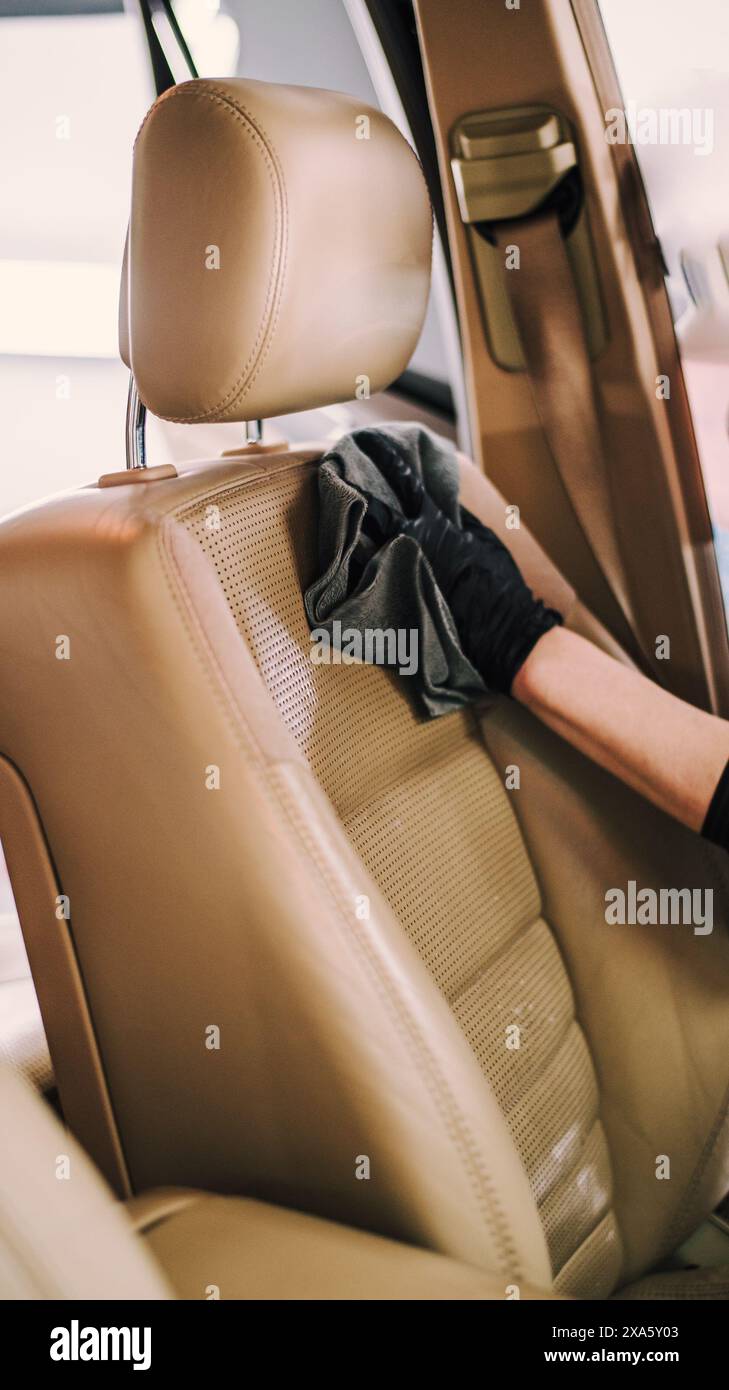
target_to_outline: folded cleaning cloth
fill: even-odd
[[[397,423],[377,431],[368,426],[341,437],[319,466],[319,577],[308,587],[303,600],[314,640],[321,643],[320,652],[336,650],[348,657],[396,667],[409,681],[418,703],[427,715],[436,718],[487,694],[484,682],[464,654],[451,614],[418,542],[408,535],[397,535],[376,549],[363,530],[369,496],[402,518],[402,506],[371,456],[372,435],[385,434],[418,473],[434,502],[454,524],[461,526],[458,462],[452,444],[419,424]]]

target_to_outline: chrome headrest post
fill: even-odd
[[[263,433],[263,421],[259,419],[245,422],[245,440],[246,444],[259,443],[262,441]]]
[[[146,421],[146,408],[139,396],[133,375],[130,375],[126,420],[126,469],[143,469],[147,467],[146,460],[145,429]]]

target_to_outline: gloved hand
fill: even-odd
[[[378,502],[368,512],[371,539],[383,541],[399,533],[409,535],[419,543],[432,568],[436,582],[451,611],[463,651],[488,688],[508,694],[517,673],[540,637],[564,620],[561,615],[534,597],[507,548],[498,537],[465,509],[461,508],[463,527],[456,526],[443,514],[426,490],[419,475],[405,461],[395,445],[382,433],[372,430],[367,449],[399,501],[403,516]]]

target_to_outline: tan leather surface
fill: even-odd
[[[123,281],[119,348],[133,371],[142,400],[156,415],[187,422],[263,418],[354,398],[363,388],[372,394],[401,374],[415,346],[424,318],[429,286],[432,227],[428,196],[417,158],[387,117],[349,95],[238,79],[186,82],[171,89],[155,103],[142,126],[135,146],[128,256],[128,288]]]
[[[429,722],[415,714],[402,683],[378,667],[313,666],[301,594],[316,572],[316,479],[312,470],[297,469],[235,488],[218,500],[217,527],[210,527],[206,501],[177,513],[213,564],[241,635],[254,656],[275,704],[340,816],[352,844],[429,969],[463,1031],[504,1112],[526,1170],[546,1234],[552,1267],[568,1291],[598,1294],[612,1289],[619,1272],[620,1247],[610,1209],[610,1166],[600,1123],[595,1079],[586,1041],[575,1019],[571,991],[548,927],[540,919],[540,895],[500,777],[486,756],[471,713]],[[551,594],[567,610],[571,600],[532,541],[520,530],[518,552],[521,562],[534,561]],[[508,539],[504,502],[482,484],[492,506],[491,523]],[[525,1033],[519,1052],[507,1048],[507,1027],[518,1019]],[[479,498],[478,474],[464,463],[465,496]]]
[[[285,1209],[245,1200],[194,1194],[179,1210],[157,1217],[146,1234],[146,1242],[180,1299],[313,1300],[409,1300],[456,1301],[556,1299],[553,1293],[523,1283],[517,1289],[480,1270],[449,1258]]]
[[[197,1189],[177,1188],[155,1188],[127,1199],[124,1204],[126,1213],[134,1230],[140,1233],[146,1232],[159,1222],[167,1219],[198,1200],[202,1195]]]
[[[120,1197],[129,1194],[129,1184],[87,1004],[74,946],[71,925],[58,905],[61,890],[40,820],[27,785],[11,762],[0,755],[0,833],[27,954],[42,1019],[41,1038],[45,1047],[44,1029],[52,1055],[56,1084],[61,1096],[66,1120],[72,1131],[82,1136],[104,1176]]]
[[[156,1300],[170,1298],[169,1286],[142,1242],[136,1238],[123,1211],[70,1134],[63,1129],[48,1107],[11,1070],[0,1066],[0,1111],[4,1136],[0,1145],[0,1300],[51,1299]]]
[[[76,1143],[48,1107],[7,1066],[0,1067],[0,1110],[3,1116],[3,1142],[0,1148],[0,1299],[163,1300],[172,1297],[246,1299],[408,1299],[463,1300],[552,1298],[551,1294],[524,1284],[516,1288],[455,1261],[291,1211],[248,1200],[213,1197],[196,1191],[167,1189],[149,1192],[123,1206],[116,1202]]]
[[[721,854],[646,803],[559,740],[523,710],[505,703],[483,720],[485,740],[498,765],[519,762],[522,786],[513,801],[543,893],[545,915],[552,924],[575,991],[579,1018],[588,1037],[600,1085],[601,1111],[613,1167],[614,1205],[625,1253],[622,1279],[632,1278],[671,1252],[715,1206],[729,1187],[729,1131],[727,1125],[729,1034],[729,948],[726,868]],[[631,878],[641,887],[710,888],[714,893],[714,933],[695,937],[690,926],[608,926],[605,921],[605,892],[612,887],[626,889]],[[670,1181],[655,1177],[659,1154],[670,1157]]]
[[[485,742],[498,767],[518,764],[522,786],[511,794],[542,894],[543,911],[554,932],[576,996],[578,1017],[589,1041],[600,1089],[600,1114],[607,1138],[614,1180],[613,1203],[624,1254],[624,1281],[671,1252],[717,1203],[729,1185],[729,1012],[725,1006],[729,985],[729,876],[724,855],[659,811],[569,747],[513,701],[500,701],[480,721]],[[712,888],[715,926],[712,935],[696,937],[688,926],[608,928],[604,918],[606,890],[626,886],[631,878],[641,886]],[[474,471],[469,480],[469,507],[486,522],[496,515],[496,494]],[[570,626],[614,653],[590,615],[579,604],[563,609]],[[656,1157],[665,1153],[671,1158],[671,1181],[655,1179]],[[522,551],[517,558],[530,575],[530,558]]]
[[[354,819],[364,799],[381,797],[387,722],[401,720],[404,695],[381,670],[342,668],[317,695],[286,677],[302,611],[287,566],[309,563],[314,450],[299,455],[203,465],[145,488],[90,489],[47,503],[0,526],[0,653],[8,676],[0,692],[0,718],[9,750],[33,787],[64,891],[70,895],[74,938],[132,1182],[138,1190],[162,1183],[249,1193],[431,1248],[514,1282],[550,1283],[545,1239],[529,1187],[539,1199],[539,1162],[526,1176],[488,1067],[484,1069],[377,885],[382,859],[367,872],[301,751],[318,720],[318,773],[363,847]],[[666,883],[693,872],[704,847],[692,837],[661,832],[646,844],[647,807],[629,794],[609,816],[604,781],[590,791],[591,813],[582,805],[582,771],[556,741],[540,783],[531,751],[535,725],[527,717],[501,735],[502,706],[485,723],[497,776],[483,759],[484,789],[494,786],[493,810],[477,796],[460,814],[481,816],[472,854],[502,822],[515,848],[509,881],[523,858],[497,772],[516,761],[537,791],[511,803],[524,829],[547,920],[555,930],[576,998],[578,1022],[595,1067],[615,1191],[575,1175],[564,1201],[578,1200],[580,1243],[565,1275],[573,1289],[605,1292],[617,1244],[600,1204],[592,1234],[584,1232],[585,1199],[607,1191],[627,1255],[623,1278],[641,1272],[709,1210],[726,1178],[726,1137],[720,1128],[726,1035],[726,938],[633,936],[619,950],[584,919],[607,863],[612,884],[658,872]],[[396,756],[432,777],[441,753],[458,795],[462,717],[422,725],[405,710],[411,729]],[[240,632],[253,618],[234,608],[244,564],[271,671],[282,673],[275,709]],[[524,1159],[550,1135],[539,1086],[517,1136]],[[467,503],[492,524],[502,524],[504,503],[466,469]],[[516,544],[528,578],[550,597],[561,589],[523,533]],[[223,587],[199,543],[218,525],[231,550]],[[361,744],[353,781],[342,778],[346,716]],[[656,1184],[648,1158],[669,1146],[676,1181]],[[457,953],[462,930],[460,906],[445,923],[444,950]],[[71,661],[55,662],[56,634],[71,635]],[[370,1179],[358,1181],[354,1166],[363,1154],[371,1160]],[[486,867],[470,871],[476,894],[489,882]],[[236,531],[257,496],[244,546]],[[220,1050],[205,1047],[209,1025],[220,1027]],[[211,765],[221,770],[218,791],[204,786]],[[280,488],[291,483],[291,503],[280,512]],[[396,848],[398,809],[392,802],[390,834]],[[363,894],[370,900],[369,921],[356,915]],[[667,1056],[679,1074],[664,1088]],[[405,874],[410,855],[406,844],[396,855]],[[506,984],[519,979],[514,955]]]
[[[183,1297],[205,1297],[211,1284],[241,1291],[254,1265],[258,1289],[368,1289],[433,1289],[443,1256],[480,1273],[448,1267],[450,1297],[502,1297],[511,1284],[598,1298],[652,1266],[700,1222],[729,1183],[726,1107],[727,1007],[726,872],[717,855],[643,805],[504,702],[428,724],[412,710],[402,685],[379,668],[313,667],[300,593],[316,567],[316,449],[202,465],[138,486],[93,487],[48,502],[0,524],[0,723],[4,750],[30,786],[61,891],[70,898],[72,942],[124,1161],[135,1192],[161,1185],[261,1198],[309,1216],[184,1192],[140,1199],[135,1213]],[[173,89],[155,104],[137,139],[128,261],[129,352],[142,397],[153,412],[181,421],[239,420],[329,403],[387,383],[406,364],[422,323],[429,274],[430,214],[418,164],[392,125],[349,98],[305,89],[201,81]],[[627,881],[716,886],[715,935],[605,927],[604,891]],[[593,620],[523,531],[507,535],[530,583],[583,631]],[[503,535],[505,503],[464,464],[464,501]],[[493,428],[534,438],[511,382]],[[311,1224],[311,1213],[372,1233],[360,1236]],[[506,1032],[518,1020],[525,1048],[506,1057]],[[98,1145],[98,1133],[80,1108],[79,1135]],[[505,768],[519,765],[521,789],[504,791]],[[671,1159],[671,1183],[655,1179],[660,1154]],[[370,139],[356,139],[359,115],[371,120]],[[58,636],[67,637],[70,659],[58,661]],[[380,1236],[427,1249],[420,1257]],[[213,247],[221,269],[205,267]]]
[[[546,1285],[550,1275],[543,1235],[506,1123],[449,1009],[360,862],[277,713],[238,635],[223,593],[199,548],[170,514],[200,494],[213,506],[221,490],[278,465],[222,463],[146,488],[91,489],[46,504],[0,527],[3,596],[0,653],[14,652],[13,677],[3,688],[0,718],[7,743],[32,786],[71,909],[73,932],[133,1187],[172,1183],[261,1195],[438,1249],[510,1279]],[[71,660],[57,663],[54,640],[59,631],[71,637]],[[355,910],[360,894],[370,897],[371,919],[362,927]],[[206,767],[220,767],[220,790],[205,788]],[[208,1026],[220,1028],[220,1051],[205,1047]],[[356,1179],[356,1160],[370,1157],[371,1179]],[[265,581],[265,529],[258,537]],[[277,467],[297,468],[296,457],[286,456]]]

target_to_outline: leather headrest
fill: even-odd
[[[264,418],[346,400],[382,389],[405,368],[422,328],[428,293],[432,234],[429,199],[418,161],[407,142],[384,115],[349,96],[316,89],[243,80],[194,80],[172,88],[151,107],[135,143],[126,286],[122,283],[119,350],[134,374],[142,401],[157,416],[187,422]]]

